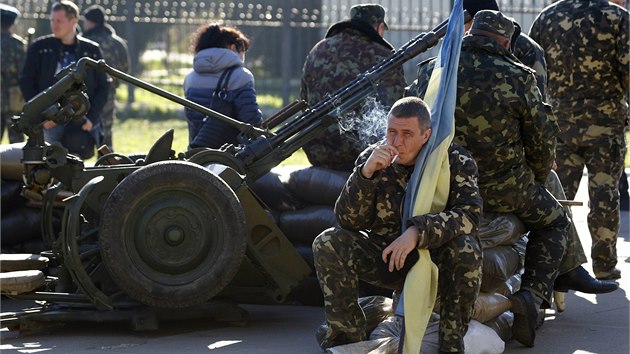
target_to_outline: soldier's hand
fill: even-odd
[[[390,165],[398,154],[398,150],[394,146],[388,145],[380,145],[375,148],[363,166],[361,170],[361,174],[366,178],[372,178],[373,174],[377,171],[385,168]]]
[[[390,272],[394,271],[394,268],[398,270],[402,269],[405,263],[407,257],[411,251],[415,250],[418,244],[419,232],[416,226],[411,226],[405,230],[401,236],[400,236],[382,251],[382,258],[383,262],[388,263],[388,257],[389,259],[389,270]]]
[[[47,120],[45,122],[44,120],[43,126],[45,129],[49,129],[55,127],[56,125],[55,121]]]
[[[81,125],[82,130],[86,131],[87,132],[91,131],[93,126],[92,122],[88,119],[86,117],[82,126]]]

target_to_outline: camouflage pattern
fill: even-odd
[[[545,55],[543,49],[533,40],[527,35],[521,32],[515,41],[513,55],[522,63],[533,70],[535,74],[537,86],[539,88],[543,101],[546,101],[547,68],[546,67]]]
[[[385,23],[384,19],[385,15],[385,10],[381,5],[375,4],[360,4],[352,6],[350,14],[350,18],[356,20],[360,20],[368,23],[373,26],[381,23]]]
[[[473,33],[476,31],[483,31],[493,33],[510,40],[515,30],[514,23],[500,12],[493,10],[481,10],[474,15],[473,22],[469,33]]]
[[[571,210],[569,206],[563,206],[564,210],[571,222],[567,234],[567,244],[565,253],[560,264],[559,271],[560,276],[580,266],[588,261],[584,252],[577,230],[573,221]],[[545,183],[545,187],[557,200],[567,200],[562,184],[556,173],[552,170],[549,174]]]
[[[87,38],[92,40],[98,43],[101,49],[102,54],[107,64],[123,72],[128,73],[130,66],[130,60],[127,45],[124,39],[123,39],[116,34],[113,28],[107,24],[102,26],[98,26],[90,30],[86,31],[83,35]],[[103,139],[102,143],[107,145],[113,150],[112,132],[112,128],[115,117],[115,91],[119,84],[119,79],[109,77],[110,87],[107,99],[102,111],[100,120],[101,124],[101,131],[103,135]]]
[[[5,128],[9,127],[11,117],[20,112],[11,111],[9,104],[10,98],[9,92],[11,87],[19,86],[18,82],[19,74],[24,63],[26,55],[26,42],[20,37],[7,31],[2,31],[1,35],[0,50],[0,55],[1,59],[0,66],[1,78],[0,85],[1,95],[0,99],[1,113],[0,122],[1,126],[0,137],[4,134]],[[22,135],[9,128],[9,139],[11,143],[24,141]]]
[[[312,106],[356,78],[360,74],[391,55],[394,49],[371,28],[358,27],[351,23],[345,24],[335,24],[325,39],[319,42],[310,52],[307,57],[303,68],[301,97]],[[303,149],[311,165],[351,172],[353,168],[355,159],[367,146],[375,141],[362,141],[355,130],[345,131],[342,135],[338,124],[333,124],[316,138],[304,145]],[[384,112],[398,99],[402,97],[406,85],[402,67],[384,79],[376,82],[379,86],[375,93],[378,101],[385,106]],[[356,117],[361,117],[361,107],[354,112]],[[332,30],[341,25],[346,26],[336,33]],[[385,113],[382,120],[386,119]]]
[[[616,240],[619,229],[619,179],[625,154],[624,122],[628,115],[628,95],[630,55],[628,13],[625,9],[605,1],[563,0],[550,5],[539,14],[532,25],[530,35],[545,51],[548,73],[548,101],[553,107],[560,128],[557,151],[557,172],[565,189],[567,198],[574,198],[582,176],[583,168],[587,166],[590,209],[587,221],[593,242],[591,252],[595,276],[605,276],[617,263]]]
[[[455,117],[455,141],[469,150],[479,166],[479,186],[484,202],[484,211],[503,213],[512,213],[519,217],[530,232],[526,253],[522,288],[529,290],[543,300],[545,306],[549,306],[554,283],[566,245],[566,231],[569,221],[562,207],[543,186],[554,159],[555,137],[557,128],[554,117],[549,107],[544,104],[536,84],[532,70],[521,64],[508,49],[486,36],[470,35],[463,40],[458,72],[458,87]],[[429,62],[420,66],[417,80],[408,90],[407,94],[415,94],[423,98],[434,62]]]
[[[365,331],[365,317],[357,301],[359,279],[384,287],[400,290],[403,284],[403,277],[386,284],[377,272],[376,262],[382,262],[381,255],[383,249],[402,234],[401,206],[413,167],[406,167],[395,164],[376,172],[372,179],[363,178],[359,170],[372,151],[370,146],[357,160],[357,166],[349,178],[335,206],[335,212],[341,228],[332,228],[325,231],[316,238],[313,244],[316,271],[323,293],[328,332],[321,346],[325,347],[364,340],[368,335]],[[452,144],[449,154],[451,173],[449,198],[444,213],[418,215],[404,223],[417,226],[421,233],[419,247],[429,249],[433,260],[439,267],[440,325],[440,350],[464,352],[463,341],[480,288],[482,253],[477,233],[480,221],[482,202],[477,185],[477,168],[475,162],[465,149]]]

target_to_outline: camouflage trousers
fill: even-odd
[[[585,166],[588,172],[588,189],[590,209],[587,217],[587,221],[592,240],[591,255],[593,266],[593,270],[596,276],[603,275],[617,264],[616,242],[620,224],[619,181],[623,166],[626,148],[622,136],[605,140],[583,142],[579,139],[559,139],[556,152],[557,173],[563,185],[568,199],[575,198]]]
[[[569,206],[563,206],[564,209],[570,221],[570,225],[567,232],[567,243],[565,253],[559,267],[559,275],[564,274],[580,266],[588,261],[587,259],[576,228],[573,222],[572,214]],[[546,189],[557,199],[561,200],[565,200],[567,199],[561,183],[555,171],[551,171],[547,177],[545,184]]]
[[[484,200],[484,212],[513,213],[522,221],[529,233],[525,256],[524,273],[522,277],[521,288],[529,291],[543,301],[544,308],[550,307],[555,279],[559,273],[560,262],[564,255],[567,243],[567,232],[570,222],[563,208],[547,189],[537,182],[533,182],[526,186],[513,186],[511,192],[518,190],[517,194],[505,192],[505,196],[512,195],[513,199],[493,200],[491,204]]]
[[[110,87],[108,94],[107,100],[101,112],[100,119],[101,133],[103,137],[102,144],[107,145],[114,152],[112,132],[112,128],[115,117],[116,108],[115,97],[115,89]]]
[[[320,342],[322,348],[366,340],[369,335],[366,328],[366,318],[358,302],[359,290],[359,280],[400,291],[404,283],[404,277],[389,283],[384,283],[376,267],[376,262],[382,262],[381,253],[388,243],[380,237],[371,237],[367,233],[350,231],[338,228],[324,230],[313,242],[314,261],[317,275],[324,297],[325,315],[328,326],[325,339]],[[439,269],[438,293],[440,297],[440,351],[464,351],[463,339],[473,314],[474,304],[479,292],[481,281],[482,253],[480,244],[476,235],[466,235],[458,238],[436,249],[430,251],[432,259]]]

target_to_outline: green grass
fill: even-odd
[[[174,129],[174,136],[173,149],[177,153],[186,151],[188,143],[188,130],[186,121],[182,118],[163,119],[152,121],[148,119],[130,118],[122,120],[117,120],[113,127],[113,135],[114,147],[116,152],[126,154],[140,152],[147,152],[153,144],[162,134],[170,129]],[[309,165],[308,160],[302,150],[299,150],[279,165]]]

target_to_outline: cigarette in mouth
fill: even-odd
[[[392,159],[390,163],[390,165],[394,163],[397,159],[399,156],[397,153]]]

